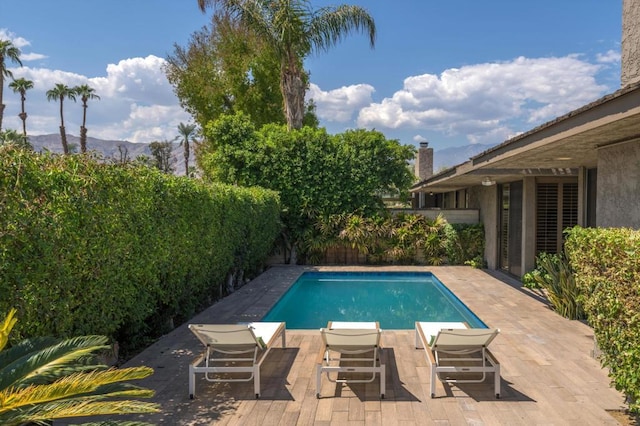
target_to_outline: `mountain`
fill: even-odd
[[[471,144],[467,145],[447,148],[438,150],[434,150],[434,158],[433,171],[436,173],[445,169],[465,162],[470,159],[470,158],[495,146],[494,144]]]
[[[126,141],[110,140],[104,140],[91,137],[87,137],[87,149],[99,153],[106,158],[120,159],[126,153],[127,157],[132,160],[141,155],[151,157],[151,152],[148,143],[134,143]],[[433,169],[435,173],[442,170],[465,162],[470,158],[494,146],[487,144],[470,144],[468,145],[447,148],[434,151],[434,160]],[[30,136],[29,139],[36,152],[45,150],[56,153],[63,153],[59,134],[48,134],[46,135]],[[174,143],[173,156],[175,174],[184,176],[184,157],[182,148],[178,143]],[[79,151],[80,143],[79,136],[67,135],[68,143],[74,150]],[[189,165],[195,165],[195,159],[192,154]]]
[[[150,143],[135,143],[127,141],[111,140],[104,140],[87,136],[87,150],[96,152],[102,155],[104,158],[120,160],[126,155],[128,159],[133,160],[140,156],[144,156],[151,157]],[[29,136],[29,140],[35,151],[39,152],[43,151],[47,151],[55,153],[63,153],[60,134],[47,134],[45,135]],[[177,143],[173,143],[174,146],[172,151],[173,167],[176,175],[184,175],[184,156],[182,147]],[[67,138],[70,149],[76,152],[80,151],[80,138],[68,133]],[[191,156],[190,161],[190,165],[194,164],[195,159]]]

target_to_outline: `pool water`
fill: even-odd
[[[471,328],[486,328],[485,324],[470,310],[443,284],[430,272],[305,272],[299,278],[264,317],[262,321],[285,321],[287,329],[318,329],[325,326],[328,321],[379,321],[381,329],[414,329],[415,321],[438,322],[467,322]]]

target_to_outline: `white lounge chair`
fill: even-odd
[[[285,322],[253,322],[233,325],[227,324],[189,324],[189,328],[206,347],[206,351],[197,358],[189,367],[189,393],[192,400],[195,396],[195,380],[196,374],[203,374],[206,380],[212,382],[244,382],[253,380],[256,398],[260,397],[260,367],[278,337],[281,336],[283,349],[286,345]],[[213,377],[221,373],[241,373],[248,374],[248,377],[237,377],[231,378]],[[252,356],[238,357],[243,354],[250,354]]]
[[[334,383],[369,383],[374,381],[377,372],[380,376],[380,396],[384,399],[385,389],[385,365],[381,345],[381,330],[378,322],[329,322],[326,328],[319,329],[323,340],[323,348],[321,352],[316,370],[316,397],[320,397],[322,372],[325,372],[328,380]],[[371,373],[371,378],[365,379],[331,378],[330,373]],[[335,357],[336,354],[345,355],[363,355],[359,357]]]
[[[445,383],[479,383],[485,381],[487,373],[494,373],[494,391],[496,398],[500,398],[500,364],[487,347],[499,333],[499,329],[466,328],[466,323],[438,323],[416,322],[416,348],[424,348],[431,370],[431,382],[430,389],[431,397],[435,398],[435,386],[436,378]],[[473,378],[464,378],[468,373],[476,373]]]

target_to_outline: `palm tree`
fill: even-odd
[[[178,126],[178,133],[182,136],[182,140],[179,144],[184,146],[185,170],[185,176],[189,177],[189,165],[190,149],[189,145],[190,141],[195,141],[196,125],[194,124],[188,124],[180,123]]]
[[[5,350],[9,333],[17,321],[13,308],[0,324],[0,402],[0,424],[8,426],[28,424],[43,424],[54,419],[102,415],[159,412],[158,404],[122,399],[128,397],[152,397],[154,391],[123,382],[147,377],[154,372],[150,367],[137,367],[118,369],[108,369],[106,365],[92,364],[94,355],[108,348],[106,336],[84,336],[60,340],[46,337],[27,339]],[[110,421],[109,425],[128,424],[142,425],[148,423]]]
[[[3,102],[3,90],[5,77],[13,77],[11,71],[7,69],[6,62],[7,59],[22,66],[22,63],[19,58],[21,51],[9,40],[0,40],[0,130],[2,130],[2,122],[5,106]]]
[[[371,47],[375,44],[376,30],[374,20],[363,7],[349,5],[331,6],[314,11],[309,0],[197,0],[200,8],[203,12],[209,7],[220,6],[270,47],[280,62],[280,88],[283,96],[285,113],[289,129],[302,127],[305,110],[304,98],[307,87],[307,81],[303,66],[303,60],[312,51],[327,51],[354,30],[368,33]]]
[[[46,92],[47,99],[50,101],[55,100],[59,100],[60,104],[60,117],[61,123],[60,127],[61,141],[63,149],[63,153],[66,155],[69,154],[69,149],[67,141],[65,128],[64,124],[63,109],[63,104],[65,97],[74,101],[76,100],[76,95],[75,90],[61,83],[57,83],[54,88]]]
[[[11,144],[19,147],[28,149],[32,149],[32,147],[27,140],[14,129],[7,129],[0,132],[0,145],[5,144]]]
[[[8,86],[16,93],[20,93],[21,97],[21,112],[18,117],[22,120],[23,126],[23,135],[25,142],[27,141],[26,124],[27,114],[25,110],[26,91],[32,89],[34,86],[34,82],[30,80],[24,78],[14,79]]]
[[[88,107],[87,102],[91,99],[101,99],[98,95],[94,93],[96,90],[85,84],[85,85],[76,86],[73,90],[74,90],[77,96],[80,96],[83,106],[83,119],[82,124],[80,130],[80,136],[81,152],[84,153],[86,152],[87,130],[85,126],[86,122],[86,112]]]

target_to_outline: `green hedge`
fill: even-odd
[[[602,362],[609,370],[615,388],[623,392],[628,396],[630,410],[640,412],[640,235],[640,231],[621,228],[611,229],[575,227],[567,233],[566,252],[578,285],[584,298],[584,307],[602,353]]]
[[[163,325],[186,320],[220,296],[229,272],[245,271],[248,275],[257,270],[267,256],[280,229],[278,196],[273,192],[257,188],[240,188],[223,185],[208,185],[196,180],[163,174],[145,166],[104,164],[80,155],[66,156],[40,155],[1,145],[0,155],[0,312],[7,312],[14,306],[21,314],[17,337],[45,335],[66,336],[100,334],[131,341],[164,332]]]

